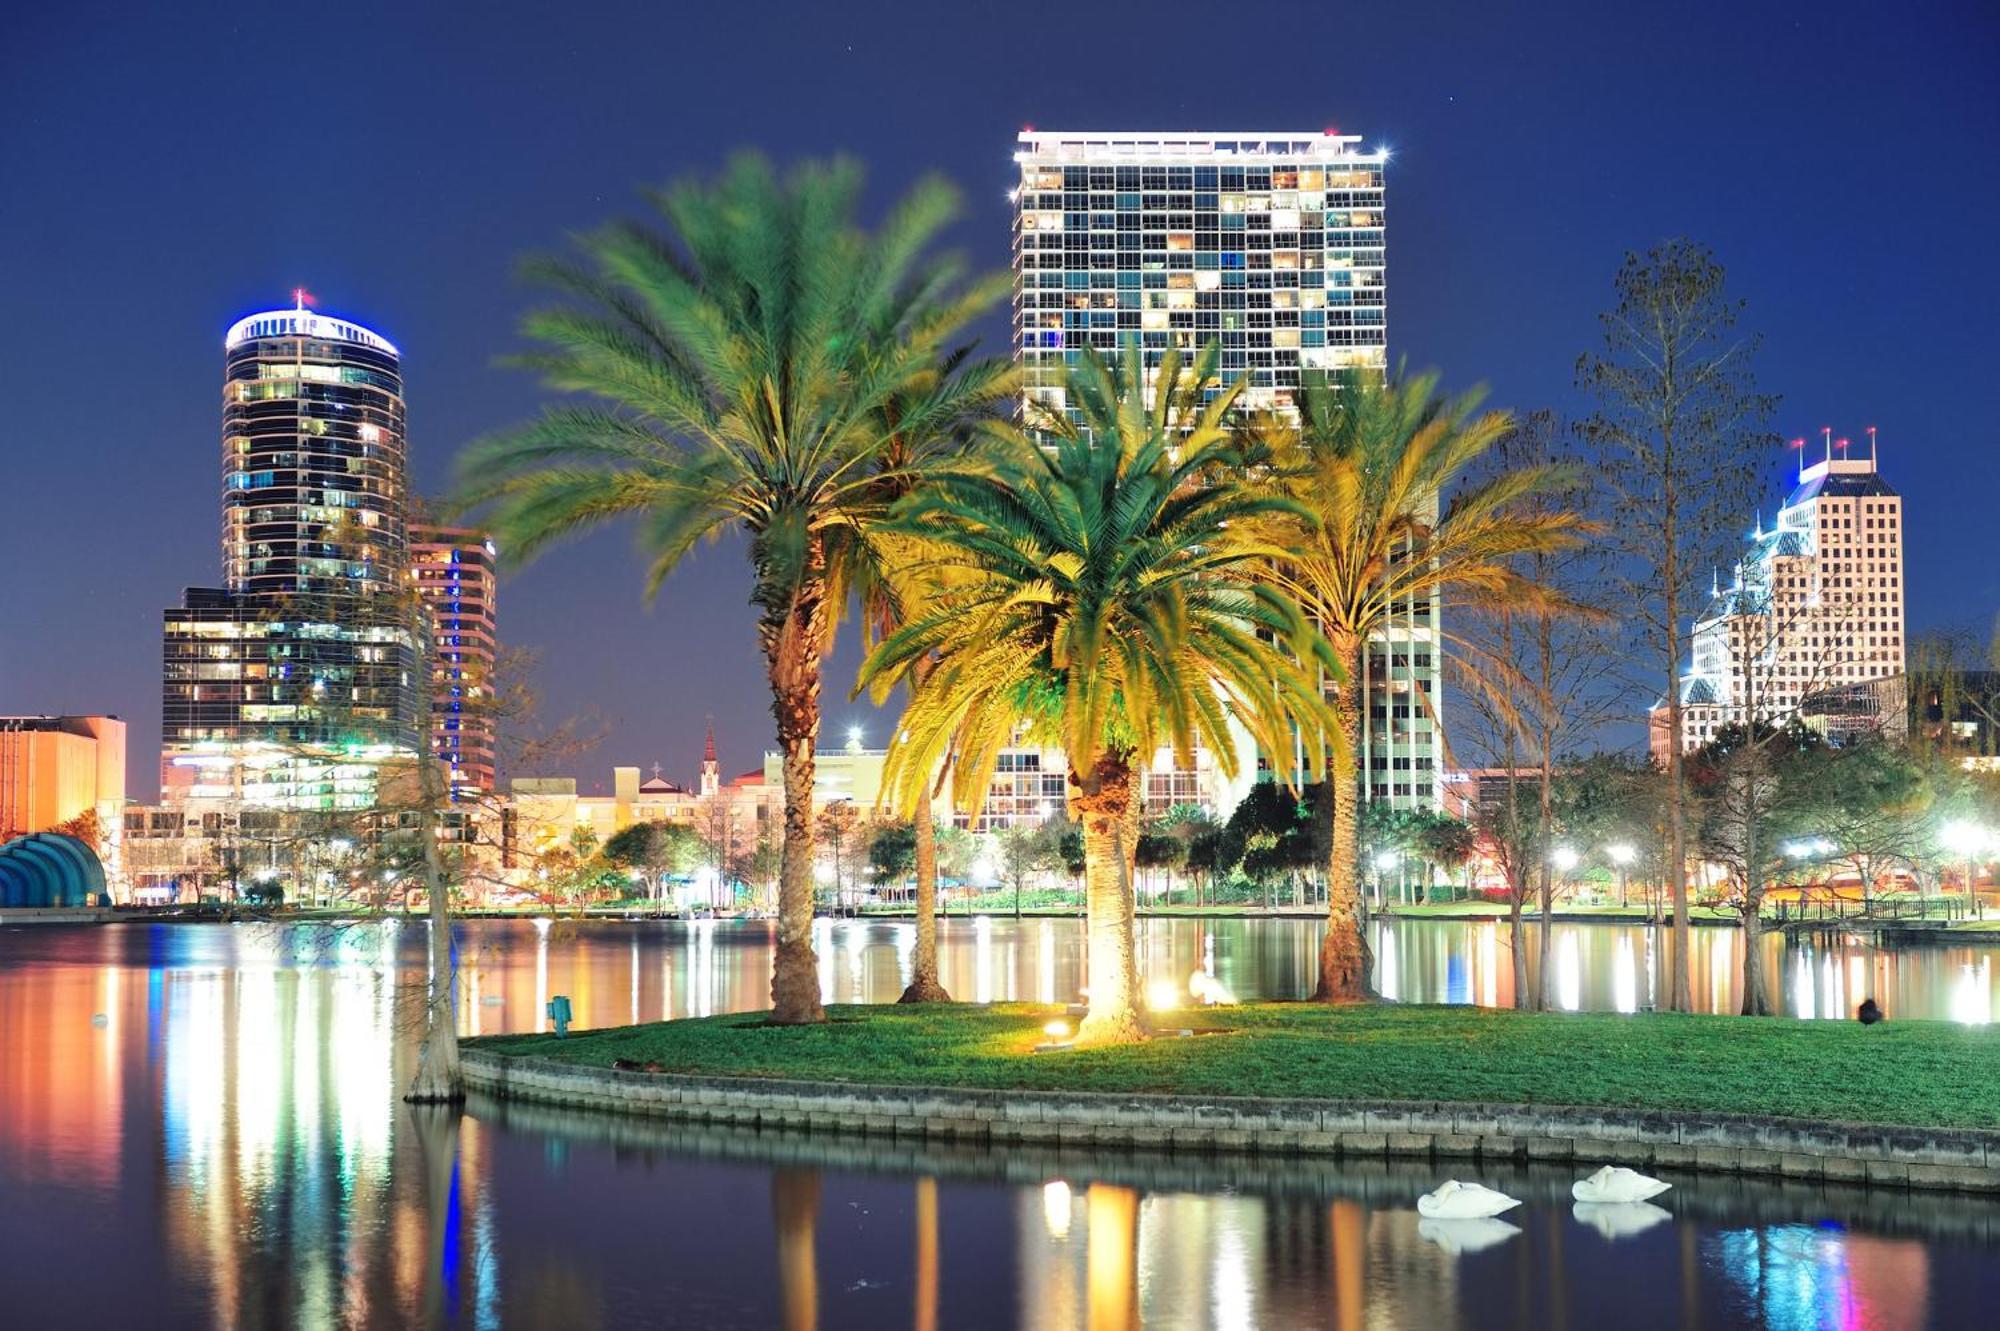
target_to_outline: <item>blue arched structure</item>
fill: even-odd
[[[0,908],[89,907],[105,899],[106,880],[102,864],[89,845],[75,837],[54,833],[41,833],[16,838],[0,845]]]

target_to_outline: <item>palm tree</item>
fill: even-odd
[[[914,409],[935,385],[962,373],[967,353],[962,351],[884,405],[882,427],[887,445],[872,463],[882,506],[901,501],[945,468],[961,469],[977,465],[982,439],[978,428],[990,420],[993,408],[1015,391],[1019,372],[993,361],[976,368],[977,380],[967,375],[957,401],[963,415],[955,420]],[[851,532],[830,551],[830,559],[853,592],[868,648],[872,648],[910,620],[923,605],[929,582],[914,574],[920,543],[879,523]],[[915,939],[909,983],[898,1002],[906,1003],[950,1001],[940,978],[937,945],[937,851],[931,801],[924,800],[912,817],[915,884]],[[911,663],[911,688],[919,687],[931,664],[927,658]],[[913,432],[904,424],[914,416],[928,422],[922,432]]]
[[[951,356],[969,324],[1007,289],[1005,276],[967,283],[957,262],[931,254],[936,235],[957,213],[957,193],[935,178],[918,185],[872,234],[854,220],[861,175],[851,162],[801,165],[781,180],[761,157],[738,156],[714,183],[680,183],[653,197],[665,227],[619,224],[580,239],[580,262],[541,261],[531,271],[570,299],[529,316],[524,329],[545,349],[522,359],[553,389],[585,399],[548,407],[538,421],[471,446],[460,458],[461,505],[484,507],[510,562],[530,560],[555,541],[628,514],[637,517],[650,596],[698,541],[745,533],[785,784],[778,932],[772,975],[773,1022],[822,1021],[811,939],[813,868],[812,797],[822,669],[847,592],[836,548],[886,515],[885,407],[901,399],[897,430],[917,438],[964,416],[964,398],[989,393],[995,368]]]
[[[962,807],[976,804],[990,784],[1001,750],[1020,739],[1061,745],[1068,759],[1071,809],[1084,825],[1090,992],[1079,1044],[1135,1039],[1144,1033],[1134,942],[1130,857],[1138,807],[1137,766],[1165,747],[1187,764],[1197,743],[1207,746],[1226,775],[1238,770],[1241,732],[1274,753],[1300,728],[1323,753],[1335,726],[1317,680],[1338,668],[1295,605],[1255,573],[1276,551],[1256,533],[1282,513],[1306,519],[1290,500],[1240,480],[1254,460],[1224,423],[1237,394],[1216,385],[1214,346],[1191,367],[1170,351],[1149,385],[1136,343],[1114,364],[1087,352],[1067,374],[1067,395],[1078,420],[1040,411],[1033,433],[997,426],[991,465],[945,478],[900,507],[897,529],[925,540],[922,568],[934,581],[930,606],[875,648],[862,668],[863,683],[882,694],[929,661],[891,750],[884,782],[908,806],[920,802],[947,756],[953,760],[953,791]]]
[[[1269,575],[1320,626],[1351,690],[1365,678],[1364,646],[1408,604],[1446,599],[1468,608],[1548,606],[1553,596],[1516,570],[1516,557],[1574,546],[1584,522],[1574,512],[1544,504],[1528,510],[1521,502],[1571,482],[1571,472],[1551,465],[1507,470],[1458,494],[1440,516],[1440,496],[1512,426],[1506,412],[1477,412],[1479,394],[1439,399],[1434,374],[1390,382],[1359,374],[1301,388],[1295,417],[1261,419],[1250,429],[1272,453],[1271,484],[1309,517],[1283,519],[1267,537],[1287,549]],[[1332,1002],[1362,998],[1367,982],[1358,875],[1357,762],[1363,718],[1354,696],[1338,708],[1342,741],[1333,745],[1328,907],[1315,999]],[[1514,715],[1506,694],[1518,683],[1504,665],[1460,638],[1450,637],[1457,675],[1470,687],[1487,691],[1508,716]]]

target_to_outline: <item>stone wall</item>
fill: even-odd
[[[2000,1132],[1847,1125],[1741,1115],[1507,1105],[1272,1099],[905,1087],[627,1072],[468,1049],[463,1056],[467,1086],[497,1098],[702,1122],[819,1133],[860,1133],[943,1141],[1127,1148],[1176,1153],[1233,1152],[1274,1156],[1441,1157],[1604,1164],[1777,1176],[1824,1182],[2000,1192]]]

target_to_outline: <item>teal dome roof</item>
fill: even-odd
[[[75,837],[54,833],[41,833],[16,838],[0,845],[0,907],[13,908],[57,907],[82,907],[96,904],[107,888],[103,866],[89,845]]]

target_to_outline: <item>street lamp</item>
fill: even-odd
[[[1373,864],[1378,872],[1376,887],[1377,906],[1381,905],[1384,894],[1383,889],[1383,879],[1386,874],[1396,868],[1401,858],[1400,852],[1392,850],[1385,850],[1373,856]]]
[[[1606,847],[1606,854],[1616,867],[1618,878],[1619,905],[1622,911],[1627,905],[1627,873],[1630,865],[1636,857],[1636,849],[1627,843],[1616,843]]]
[[[1954,821],[1941,828],[1941,839],[1948,849],[1966,861],[1965,887],[1969,907],[1977,911],[1976,880],[1976,856],[1987,843],[1989,834],[1977,825],[1962,821]]]

